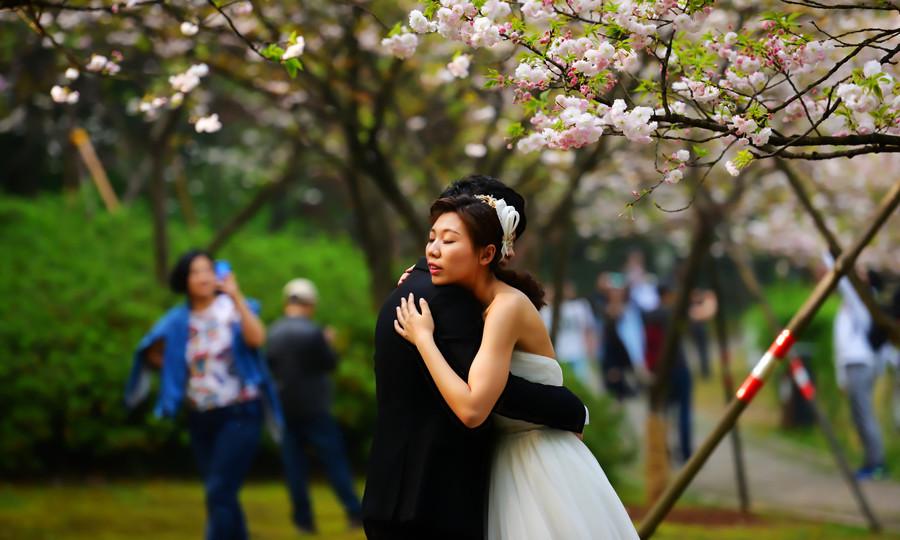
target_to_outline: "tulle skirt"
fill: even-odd
[[[499,436],[493,459],[490,487],[486,538],[491,540],[638,540],[638,535],[622,503],[593,454],[573,433],[545,428],[533,428],[527,430],[507,432]]]

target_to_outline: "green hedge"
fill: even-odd
[[[565,385],[583,401],[589,410],[589,425],[585,427],[583,440],[596,458],[613,485],[619,486],[621,480],[622,466],[635,458],[637,451],[637,438],[633,428],[625,424],[625,411],[607,394],[597,395],[582,384],[567,365],[562,363]]]

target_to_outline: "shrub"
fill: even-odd
[[[608,394],[598,395],[590,391],[578,379],[567,365],[563,364],[565,385],[582,400],[589,410],[589,425],[585,428],[583,440],[596,458],[613,485],[617,485],[622,473],[621,466],[635,458],[637,442],[634,431],[631,426],[626,426],[624,411]]]

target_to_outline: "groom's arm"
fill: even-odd
[[[545,385],[528,381],[516,376],[511,375],[494,411],[504,416],[571,432],[581,433],[587,420],[587,410],[583,402],[568,389],[562,386]]]
[[[587,417],[587,410],[581,400],[565,387],[548,385],[531,382],[516,376],[510,375],[506,386],[493,411],[507,417],[576,433],[582,433]],[[448,363],[460,377],[467,380],[469,369],[481,343],[481,308],[468,302],[465,296],[438,293],[431,301],[431,309],[435,319],[435,341]]]

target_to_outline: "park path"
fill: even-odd
[[[742,437],[752,511],[774,511],[781,514],[831,522],[865,526],[865,521],[856,502],[830,454],[798,445],[772,436],[764,436],[742,432]],[[692,498],[708,504],[738,509],[738,501],[730,442],[726,437],[720,444],[686,491]],[[872,508],[885,530],[900,532],[900,483],[893,481],[862,482],[863,489]],[[698,446],[711,431],[717,418],[709,412],[700,410],[696,413],[694,443]],[[645,425],[646,406],[643,400],[632,400],[626,408],[631,425],[641,428]]]

